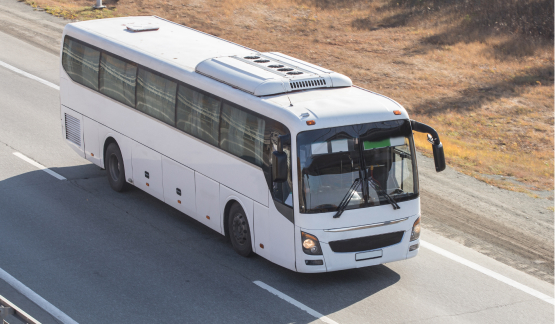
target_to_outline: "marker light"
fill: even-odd
[[[313,125],[315,125],[315,121],[313,120],[310,120],[306,121],[306,124],[310,126]]]
[[[401,111],[399,110],[395,110],[392,112],[396,115],[401,115]]]
[[[301,232],[302,238],[302,242],[303,252],[310,255],[322,255],[322,251],[318,240],[315,236],[312,235],[307,233]]]
[[[415,222],[412,229],[410,241],[413,241],[419,239],[420,235],[421,228],[420,223],[420,217],[418,217],[418,218]]]

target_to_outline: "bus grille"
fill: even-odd
[[[329,242],[329,246],[333,252],[355,252],[372,250],[386,247],[401,242],[405,231],[396,232],[383,234],[372,236],[362,237],[344,240],[334,241]]]
[[[80,121],[80,120],[72,116],[65,113],[65,121],[66,135],[66,139],[80,147],[81,147]]]

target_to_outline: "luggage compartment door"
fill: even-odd
[[[134,185],[139,188],[157,198],[164,201],[163,189],[162,168],[161,154],[150,149],[136,142],[133,142],[132,151],[133,177]]]
[[[220,225],[221,219],[219,208],[219,183],[195,171],[196,199],[197,220],[220,233],[223,233]]]
[[[195,172],[191,169],[176,162],[162,155],[163,184],[164,190],[164,201],[168,204],[191,217],[196,218],[196,207],[195,176]]]

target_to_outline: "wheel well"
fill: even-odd
[[[103,164],[105,169],[106,167],[106,165],[105,160],[107,147],[112,143],[114,143],[119,146],[117,143],[117,141],[112,137],[108,137],[105,141],[103,149]]]
[[[227,202],[225,207],[224,210],[224,231],[226,238],[230,239],[229,238],[229,231],[228,224],[229,214],[230,210],[233,205],[233,204],[238,203],[237,201],[232,199]]]

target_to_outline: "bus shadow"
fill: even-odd
[[[346,309],[398,283],[402,276],[385,265],[379,265],[362,268],[337,271],[326,273],[298,273],[285,269],[266,260],[259,256],[255,256],[256,263],[260,270],[259,280],[326,316]],[[267,271],[273,272],[268,276]],[[298,319],[295,323],[302,323]],[[311,323],[313,319],[306,322]]]

